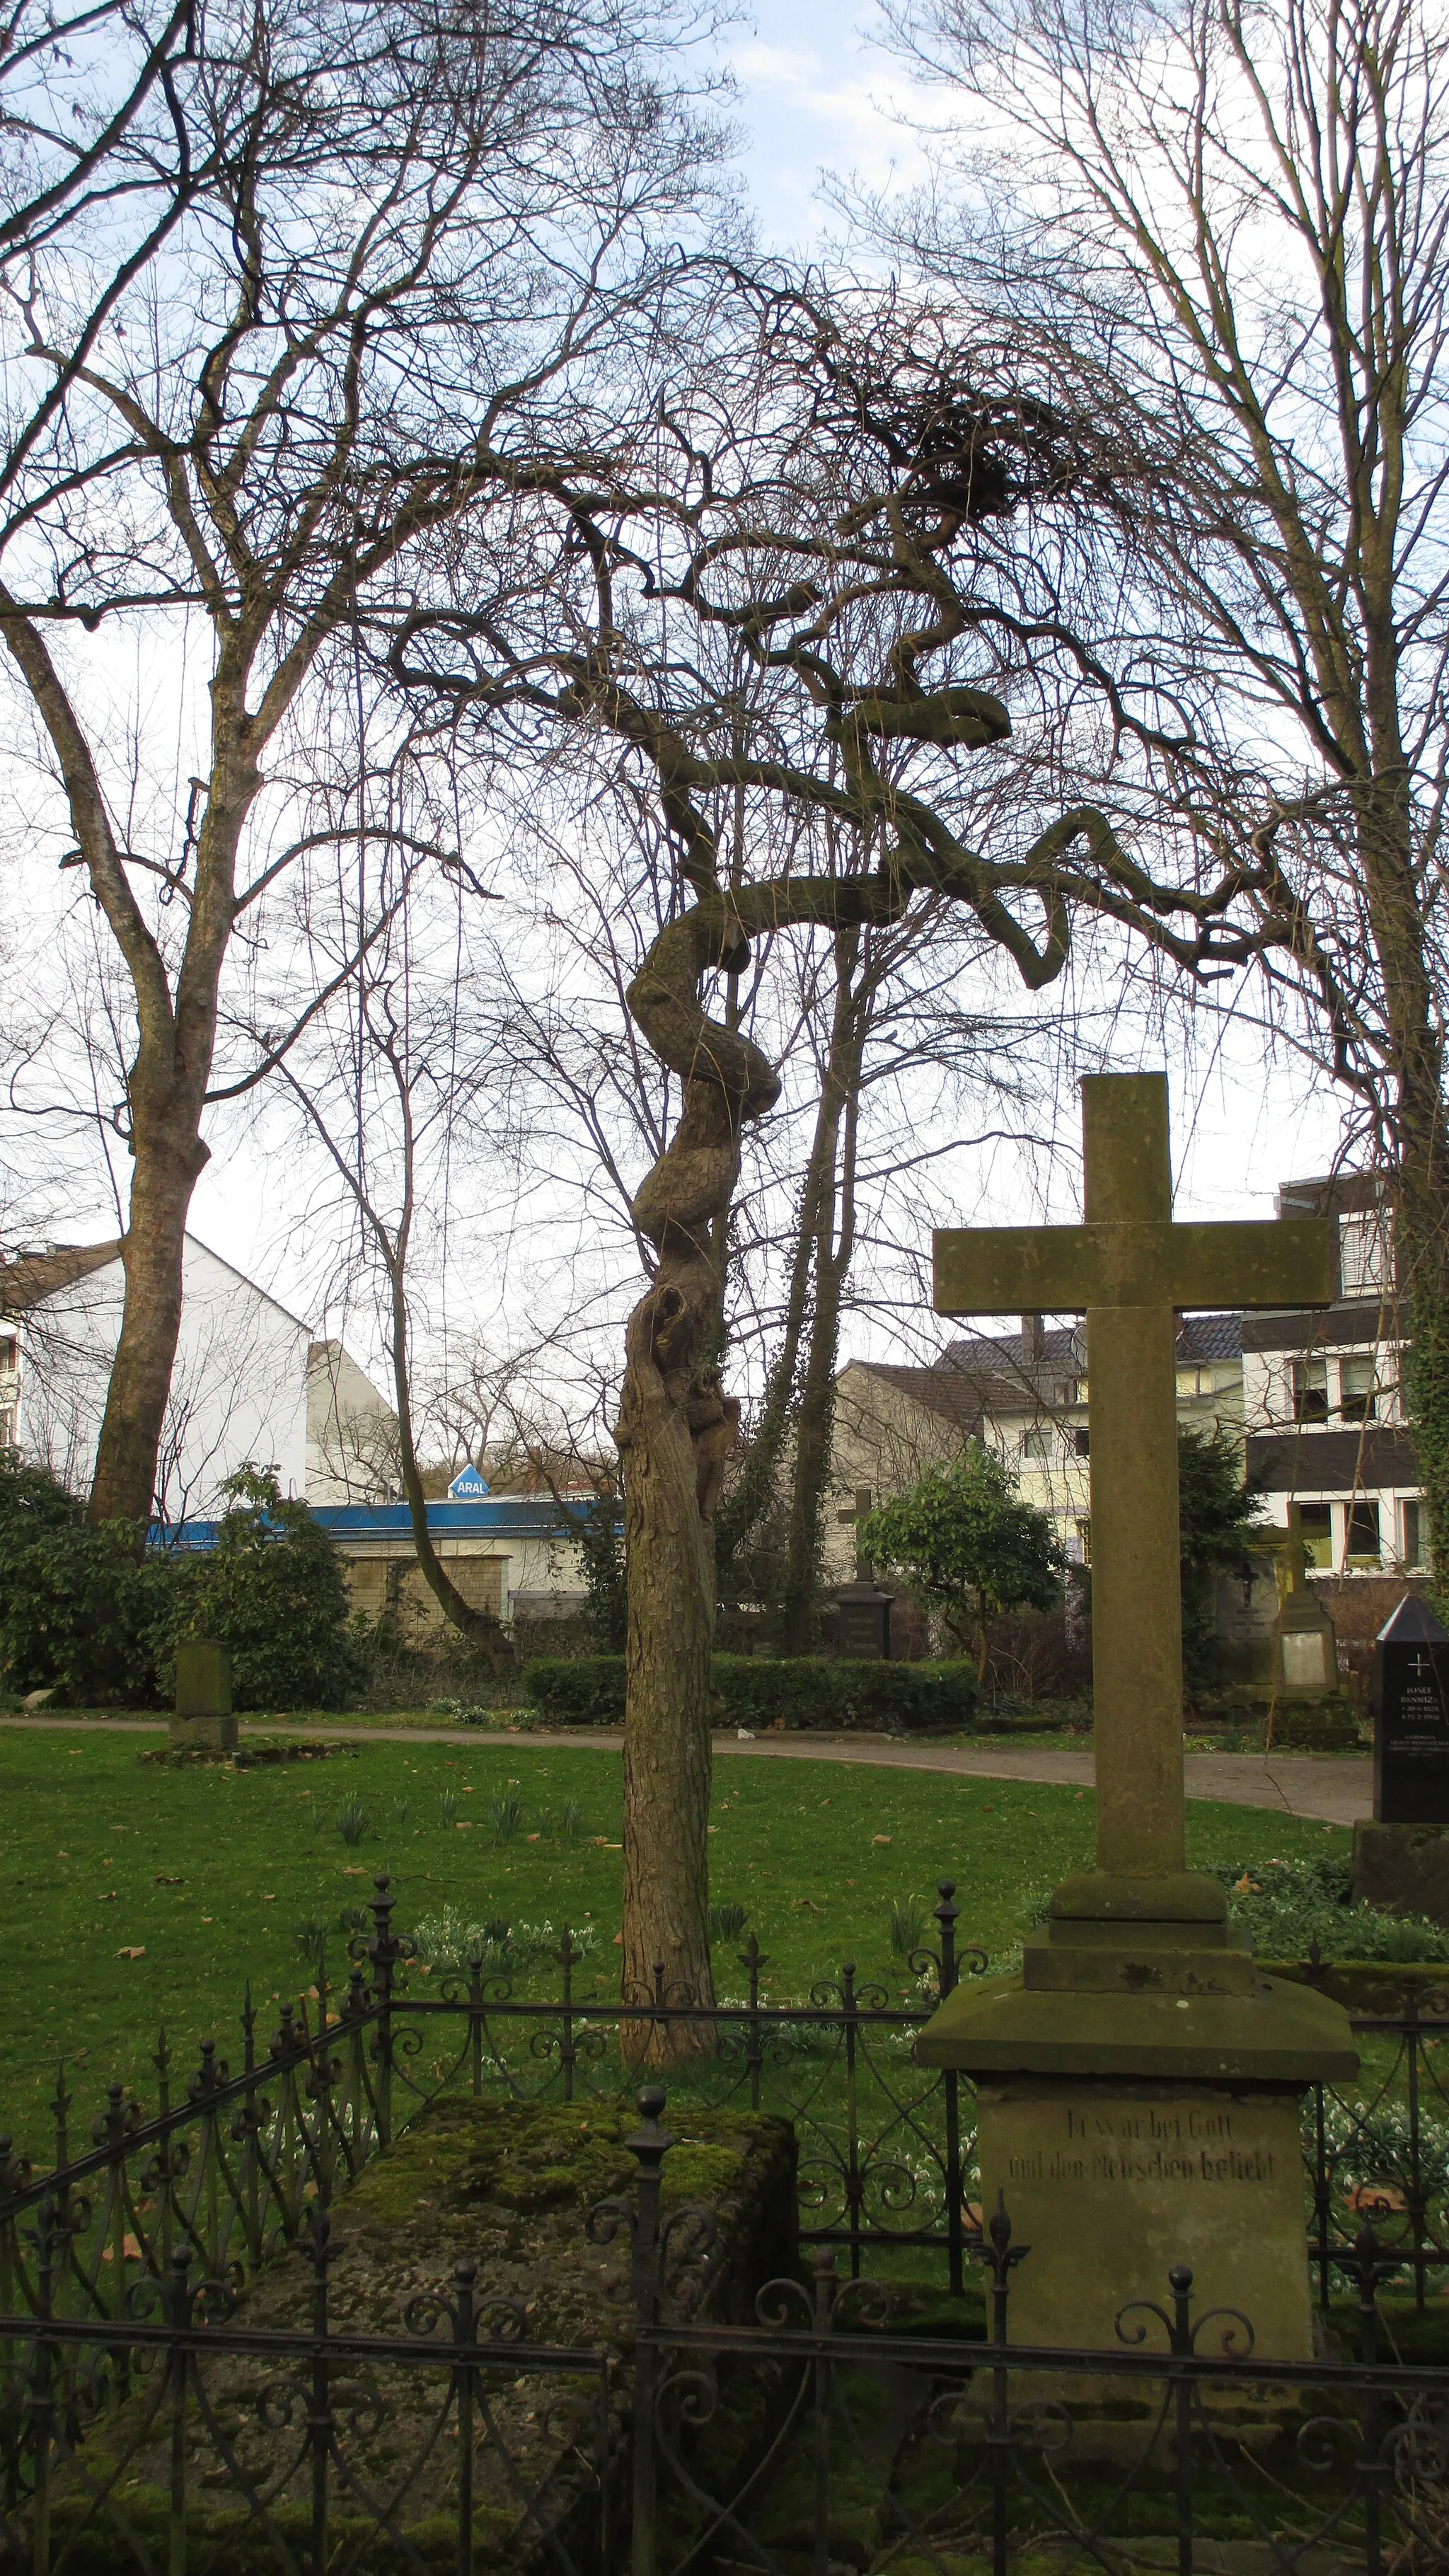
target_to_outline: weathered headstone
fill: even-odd
[[[838,1607],[837,1651],[844,1658],[864,1660],[889,1659],[891,1612],[894,1596],[877,1586],[873,1567],[857,1546],[854,1582],[840,1587],[835,1595]],[[872,1509],[871,1488],[856,1488],[853,1511],[839,1514],[840,1522],[858,1527]]]
[[[1374,1816],[1355,1825],[1353,1875],[1355,1899],[1449,1923],[1449,1636],[1419,1596],[1406,1594],[1376,1639],[1373,1682],[1374,1754]]]
[[[1339,1690],[1336,1637],[1332,1620],[1315,1595],[1306,1573],[1307,1552],[1296,1503],[1289,1506],[1288,1536],[1281,1555],[1286,1584],[1275,1624],[1273,1686],[1280,1697],[1320,1699]]]
[[[171,1748],[226,1753],[234,1752],[238,1739],[237,1720],[232,1711],[232,1661],[230,1647],[214,1640],[191,1640],[177,1645],[174,1713],[168,1729]]]
[[[1318,1221],[1177,1225],[1172,1222],[1165,1076],[1094,1076],[1083,1083],[1086,1222],[1080,1227],[937,1233],[935,1306],[950,1314],[1085,1310],[1090,1434],[1097,1867],[1056,1889],[1045,1938],[1026,1944],[1021,1977],[962,1986],[941,2006],[917,2044],[920,2058],[976,2076],[982,2199],[1004,2191],[1016,2234],[1034,2249],[1012,2292],[1013,2331],[1025,2340],[1110,2346],[1116,2312],[1134,2297],[1160,2298],[1170,2262],[1192,2264],[1195,2304],[1248,2306],[1265,2357],[1308,2358],[1312,2339],[1297,2108],[1308,2083],[1350,2077],[1358,2064],[1346,2013],[1318,1992],[1258,1975],[1244,1936],[1229,1931],[1222,1885],[1185,1865],[1175,1343],[1178,1310],[1212,1305],[1269,1308],[1328,1304],[1334,1283],[1330,1227]]]

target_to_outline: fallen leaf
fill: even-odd
[[[807,1897],[797,1900],[799,1907],[814,1913],[819,1913],[821,1909],[815,1902]]]
[[[456,1830],[472,1830],[472,1820],[457,1820],[455,1827]]]
[[[368,1874],[365,1868],[361,1866],[349,1865],[344,1867],[342,1874],[348,1876],[364,1876]]]
[[[603,1847],[608,1850],[615,1851],[620,1851],[624,1848],[622,1842],[605,1842]]]
[[[123,2236],[122,2245],[123,2259],[140,2261],[142,2254],[142,2247],[134,2234],[128,2232]],[[109,2262],[114,2260],[114,2247],[108,2244],[102,2250],[101,2260]]]
[[[271,1903],[276,1901],[274,1894],[267,1893],[262,1895],[261,1901],[267,1903]]]
[[[890,1835],[878,1834],[872,1837],[872,1843],[878,1845],[889,1845],[892,1839]]]
[[[612,1946],[623,1946],[623,1938],[622,1931],[614,1936]]]
[[[525,1839],[529,1843],[536,1843],[542,1838],[538,1832],[528,1834]]]
[[[145,1944],[135,1946],[124,1946],[118,1949],[117,1956],[131,1960],[139,1959],[145,1955]]]
[[[608,1848],[606,1837],[598,1836],[591,1838],[593,1845],[598,1848]]]
[[[201,1923],[210,1925],[215,1918],[207,1917],[200,1918]]]
[[[116,1901],[118,1891],[113,1889],[98,1894],[95,1901],[100,1902]]]
[[[62,1858],[70,1857],[67,1851],[62,1850],[57,1852],[57,1857]]]
[[[185,1882],[183,1878],[175,1876],[168,1876],[157,1873],[153,1879],[153,1884],[160,1886],[175,1887],[182,1886]]]
[[[707,1827],[707,1833],[712,1834],[717,1833],[720,1829],[717,1825],[712,1824]]]

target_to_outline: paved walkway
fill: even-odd
[[[871,1736],[764,1735],[744,1740],[722,1732],[714,1738],[715,1756],[835,1762],[856,1766],[900,1768],[966,1776],[1090,1787],[1094,1779],[1091,1749],[994,1747],[909,1741]],[[1190,1753],[1184,1758],[1187,1797],[1218,1800],[1346,1825],[1372,1812],[1372,1767],[1367,1757]],[[619,1729],[505,1731],[347,1723],[334,1729],[351,1740],[451,1744],[472,1747],[505,1740],[510,1750],[545,1747],[618,1752],[623,1741]],[[75,1729],[158,1732],[159,1720],[38,1715],[0,1717],[0,1728]],[[241,1733],[277,1733],[288,1729],[242,1722]]]

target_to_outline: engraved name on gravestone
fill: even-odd
[[[1376,1641],[1374,1679],[1374,1820],[1381,1823],[1449,1824],[1449,1637],[1421,1599],[1407,1594]]]

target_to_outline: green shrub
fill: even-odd
[[[577,1657],[540,1657],[527,1663],[522,1677],[529,1704],[541,1715],[560,1723],[607,1725],[622,1723],[625,1700],[625,1658],[621,1654]]]
[[[1390,1914],[1366,1904],[1352,1904],[1348,1863],[1327,1855],[1321,1859],[1273,1860],[1236,1869],[1221,1867],[1212,1872],[1229,1888],[1230,1919],[1249,1932],[1257,1956],[1287,1960],[1306,1959],[1315,1938],[1325,1961],[1382,1961],[1401,1964],[1449,1960],[1449,1932],[1423,1918]]]
[[[336,1548],[304,1502],[283,1497],[274,1477],[248,1468],[226,1482],[227,1508],[220,1522],[215,1548],[170,1560],[174,1603],[172,1640],[218,1638],[232,1649],[234,1700],[238,1708],[347,1707],[365,1683],[367,1669]],[[169,1690],[170,1674],[163,1668],[160,1678]]]
[[[979,1702],[974,1672],[966,1662],[910,1663],[836,1661],[820,1657],[784,1659],[719,1654],[712,1661],[713,1721],[762,1730],[782,1718],[787,1728],[902,1732],[969,1725]],[[608,1725],[623,1722],[626,1667],[622,1655],[577,1658],[537,1658],[524,1667],[524,1686],[539,1716],[561,1723]]]
[[[46,1468],[26,1463],[15,1450],[0,1451],[0,1680],[15,1694],[48,1686],[76,1706],[108,1701],[145,1704],[155,1697],[157,1651],[165,1636],[169,1587],[164,1566],[140,1556],[139,1532],[127,1522],[87,1525],[82,1504]]]

